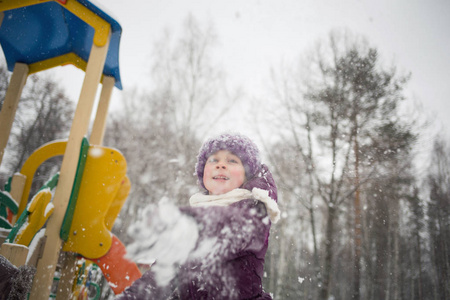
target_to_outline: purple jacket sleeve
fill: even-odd
[[[200,289],[208,292],[208,298],[217,299],[245,299],[257,297],[263,295],[262,282],[264,262],[264,257],[267,250],[270,225],[264,204],[252,199],[246,199],[227,207],[195,208],[183,208],[184,212],[194,217],[202,229],[196,249],[191,254],[191,260],[185,265],[188,267],[182,277],[186,282],[185,288],[179,291],[182,297],[197,299],[193,296]]]
[[[211,252],[219,252],[211,255],[220,255],[220,260],[232,259],[244,251],[250,251],[254,253],[258,256],[259,252],[266,246],[266,236],[268,236],[270,228],[270,224],[264,204],[258,201],[251,199],[246,199],[233,204],[228,207],[219,207],[197,208],[187,207],[180,209],[185,213],[193,217],[202,228],[200,241],[207,239],[216,239],[217,243],[220,247],[213,248],[207,253],[197,253],[199,254],[210,255]]]
[[[33,278],[35,272],[35,268],[30,266],[22,266],[18,268],[14,266],[11,262],[4,257],[5,256],[0,255],[0,299],[25,299],[28,292],[30,291]]]
[[[251,199],[246,199],[227,207],[214,207],[202,208],[184,207],[179,209],[185,214],[194,218],[200,229],[199,237],[196,247],[190,254],[188,259],[179,269],[177,276],[168,287],[159,287],[154,279],[155,277],[151,270],[147,272],[122,294],[118,299],[158,299],[162,297],[168,297],[175,289],[178,298],[185,299],[244,299],[251,298],[270,299],[270,297],[262,291],[262,282],[264,259],[268,244],[267,240],[270,228],[270,222],[267,216],[265,207],[261,202]]]
[[[277,188],[275,184],[275,182],[271,173],[267,166],[268,165],[262,164],[261,167],[260,172],[254,177],[250,179],[250,180],[243,184],[242,188],[246,189],[251,191],[253,188],[257,188],[265,190],[269,192],[269,196],[274,200],[277,202]]]

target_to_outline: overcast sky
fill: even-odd
[[[282,61],[294,61],[319,39],[324,39],[333,28],[348,29],[352,32],[367,37],[370,44],[378,48],[384,62],[395,64],[400,71],[413,73],[407,92],[408,99],[423,103],[425,113],[442,122],[450,128],[450,1],[446,0],[299,0],[119,0],[96,0],[95,3],[105,10],[121,24],[123,30],[120,48],[120,65],[122,82],[125,90],[139,85],[141,79],[148,76],[150,63],[148,59],[152,44],[161,37],[162,32],[166,27],[175,32],[179,31],[182,23],[190,12],[202,24],[212,23],[218,35],[220,44],[216,50],[227,72],[229,79],[251,91],[260,88],[262,83],[268,76],[270,66],[276,66]],[[80,91],[69,87],[74,85],[67,79],[62,80],[77,100]],[[121,93],[116,89],[112,97],[117,98]]]

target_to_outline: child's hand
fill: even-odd
[[[265,190],[269,192],[269,196],[274,200],[277,201],[277,189],[272,175],[270,171],[267,166],[268,165],[262,164],[260,170],[255,177],[251,178],[250,180],[243,184],[242,188],[252,191],[254,189],[252,188],[257,188]]]

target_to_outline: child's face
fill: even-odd
[[[204,185],[211,195],[218,195],[226,193],[236,188],[239,188],[246,181],[245,173],[245,169],[239,157],[227,150],[221,150],[216,152],[209,157],[205,165],[203,179]]]

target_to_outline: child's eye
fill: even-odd
[[[213,158],[210,158],[208,161],[208,162],[213,163],[217,162],[217,159]]]
[[[230,159],[229,162],[234,163],[238,163],[237,160],[233,159]]]

